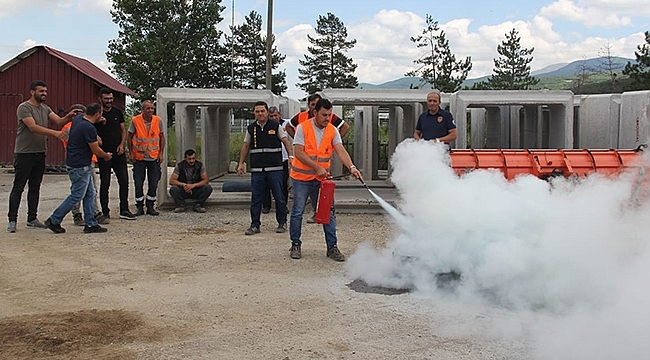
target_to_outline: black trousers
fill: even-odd
[[[9,198],[9,202],[8,221],[17,221],[19,207],[21,202],[22,194],[27,183],[28,185],[27,203],[28,207],[27,221],[31,221],[37,218],[37,214],[40,195],[40,189],[45,169],[45,153],[22,153],[18,154],[14,154],[14,161],[13,165],[15,170],[13,186]]]
[[[288,183],[289,175],[288,160],[283,162],[283,174],[282,191],[284,195],[285,200],[288,204]],[[271,188],[267,186],[263,194],[262,205],[263,209],[270,209],[272,203],[271,192]]]
[[[127,158],[125,154],[119,155],[114,154],[112,159],[108,161],[102,159],[98,159],[98,164],[100,175],[100,187],[99,192],[101,208],[103,214],[109,214],[109,191],[111,180],[111,171],[114,172],[118,182],[119,190],[119,202],[120,212],[124,211],[129,209],[128,198],[129,194],[128,185]]]

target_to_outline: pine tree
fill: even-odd
[[[608,42],[601,50],[599,53],[599,57],[600,57],[598,66],[601,71],[607,75],[610,86],[610,91],[613,93],[617,92],[617,83],[618,83],[616,70],[615,69],[617,65],[614,57],[611,52],[612,48],[611,44]]]
[[[532,55],[534,48],[527,49],[521,47],[520,43],[521,39],[518,35],[518,32],[513,28],[510,33],[505,35],[505,39],[501,44],[497,46],[497,51],[502,57],[494,59],[494,74],[487,79],[487,88],[497,90],[525,90],[530,89],[530,87],[539,83],[539,79],[530,76],[530,64],[533,59]]]
[[[115,65],[111,68],[119,79],[138,94],[139,99],[154,99],[157,88],[164,87],[223,87],[227,69],[221,66],[225,61],[225,50],[219,43],[222,33],[215,26],[222,20],[221,13],[225,7],[220,6],[221,0],[195,0],[190,2],[182,0],[161,0],[157,1],[135,0],[115,0],[111,12],[113,20],[119,27],[118,38],[109,41],[107,59]]]
[[[328,88],[354,88],[359,84],[354,72],[358,66],[344,53],[353,48],[356,43],[355,39],[347,41],[347,29],[342,21],[332,13],[328,13],[327,16],[319,16],[316,29],[316,37],[306,36],[311,44],[308,48],[309,54],[304,54],[304,59],[300,59],[299,78],[302,82],[295,85],[309,93],[313,93]]]
[[[461,85],[466,79],[468,74],[472,67],[471,57],[457,61],[449,46],[449,42],[446,38],[444,31],[440,30],[438,26],[438,22],[434,20],[432,16],[426,14],[426,26],[420,35],[416,37],[411,37],[410,40],[415,43],[418,48],[425,48],[425,53],[419,58],[414,60],[414,64],[420,65],[416,70],[406,73],[405,76],[422,77],[422,82],[420,85],[427,83],[433,87],[443,92],[454,92],[460,89]]]
[[[572,82],[571,89],[574,93],[579,94],[584,93],[584,89],[585,85],[589,82],[589,78],[594,74],[594,69],[589,66],[585,58],[578,64],[577,68],[577,72]]]
[[[638,51],[635,52],[636,62],[635,64],[628,62],[623,71],[623,75],[628,75],[633,81],[632,85],[634,90],[646,90],[650,89],[650,31],[645,31],[645,38],[646,44],[644,44],[637,46]]]
[[[245,18],[245,22],[241,25],[231,27],[232,35],[226,37],[227,43],[227,47],[233,51],[234,73],[233,83],[235,88],[250,89],[261,89],[265,88],[266,80],[266,36],[262,36],[262,16],[255,11],[251,11]],[[272,92],[279,95],[287,90],[286,79],[286,75],[285,70],[272,74]],[[272,46],[272,69],[277,69],[279,65],[283,62],[286,56],[279,53],[276,46]]]

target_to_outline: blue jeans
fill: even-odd
[[[312,196],[317,198],[320,187],[320,181],[315,179],[310,181],[301,181],[292,179],[293,189],[293,204],[290,217],[290,224],[289,231],[292,244],[299,245],[302,243],[300,239],[303,214],[308,198]],[[325,240],[328,248],[337,245],[335,207],[333,203],[330,213],[330,223],[322,225],[325,235]]]
[[[287,207],[282,188],[283,174],[282,170],[277,171],[263,172],[252,172],[251,175],[251,192],[252,190],[250,211],[251,217],[251,227],[260,227],[261,224],[260,219],[262,207],[263,197],[267,187],[271,189],[272,194],[275,199],[276,211],[276,219],[279,224],[286,224],[287,220]]]
[[[71,193],[54,211],[50,217],[52,224],[61,224],[65,216],[83,199],[83,207],[85,224],[90,227],[98,224],[94,217],[95,213],[95,191],[92,180],[92,172],[95,169],[91,166],[87,166],[80,168],[67,168],[68,173],[71,183]]]

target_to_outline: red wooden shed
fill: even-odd
[[[31,95],[29,85],[34,80],[43,80],[48,86],[48,95],[45,103],[60,115],[66,114],[70,106],[76,103],[87,104],[98,101],[99,88],[106,87],[111,88],[114,92],[114,106],[124,110],[127,95],[134,97],[134,92],[123,85],[110,75],[87,60],[60,51],[40,44],[27,50],[0,66],[0,164],[12,163],[17,126],[16,110],[20,103],[29,99]],[[61,141],[52,137],[48,137],[47,166],[58,166],[64,164],[65,155]]]

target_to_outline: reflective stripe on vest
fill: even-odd
[[[304,150],[311,160],[316,162],[329,173],[330,169],[330,163],[331,155],[334,150],[332,143],[335,137],[337,131],[335,127],[329,123],[325,129],[323,138],[319,147],[316,141],[316,136],[313,121],[309,121],[299,125],[301,126],[304,137]],[[316,170],[309,166],[300,162],[298,158],[294,158],[292,162],[290,175],[292,179],[303,181],[310,181],[317,178],[316,174]]]
[[[135,160],[144,160],[146,156],[144,155],[148,153],[150,158],[154,159],[158,158],[160,149],[160,117],[153,115],[149,131],[148,131],[144,120],[141,113],[132,119],[136,131],[133,135],[131,149],[134,152]]]
[[[272,153],[281,152],[282,150],[281,146],[280,148],[266,148],[252,149],[251,148],[250,153]]]

